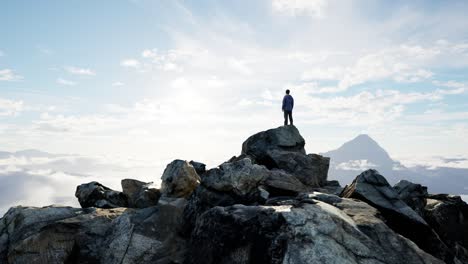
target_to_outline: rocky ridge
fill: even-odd
[[[254,134],[243,143],[241,154],[215,168],[209,169],[201,162],[176,160],[168,165],[162,176],[161,189],[151,188],[151,184],[129,179],[122,180],[122,192],[110,189],[95,181],[78,186],[75,194],[82,208],[48,206],[40,208],[19,206],[11,208],[0,220],[0,263],[10,264],[35,263],[110,263],[194,263],[333,263],[386,264],[409,263],[468,263],[468,205],[457,196],[442,194],[430,194],[424,186],[403,180],[392,187],[377,170],[368,170],[357,176],[353,183],[343,188],[335,181],[326,181],[330,159],[316,154],[305,154],[305,141],[295,126],[284,126]]]

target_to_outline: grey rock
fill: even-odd
[[[265,167],[253,164],[249,157],[236,162],[227,162],[222,164],[217,168],[209,170],[204,176],[202,182],[203,185],[211,189],[222,192],[231,192],[236,195],[242,196],[246,196],[256,192],[258,187],[262,181],[268,177],[269,172]]]
[[[347,198],[355,198],[361,200],[378,209],[387,222],[390,227],[398,233],[410,239],[425,251],[448,263],[455,263],[458,261],[453,253],[431,228],[424,219],[420,216],[405,203],[399,199],[397,192],[390,186],[384,177],[375,170],[367,170],[356,177],[352,184],[345,187],[340,196]]]
[[[427,187],[404,180],[402,180],[392,187],[398,194],[399,199],[403,201],[422,217],[425,205],[426,207],[426,197],[428,196]]]
[[[305,142],[296,127],[292,126],[283,126],[278,128],[265,131],[256,134],[250,137],[243,143],[241,157],[234,157],[229,161],[237,161],[244,157],[250,157],[255,163],[263,165],[270,169],[281,169],[293,175],[297,178],[304,184],[309,187],[318,187],[322,186],[326,183],[330,159],[316,154],[311,154],[307,155],[304,148]]]
[[[132,179],[123,179],[121,182],[123,192],[128,198],[128,206],[132,208],[144,208],[156,205],[161,195],[160,191],[155,188],[149,188],[153,183],[147,183]]]
[[[456,256],[464,263],[468,263],[468,205],[458,196],[442,194],[436,195],[428,195],[427,204],[424,210],[424,216],[427,222],[430,224],[445,243],[454,250]]]
[[[192,160],[192,161],[189,162],[195,169],[198,175],[200,175],[200,176],[206,172],[206,165],[204,163],[198,162]]]
[[[388,264],[411,263],[442,264],[443,262],[422,251],[414,243],[392,231],[384,222],[373,214],[378,214],[376,210],[364,203],[350,200],[342,207],[354,208],[355,213],[360,210],[364,212],[371,211],[366,217],[356,217],[356,220],[336,207],[317,200],[315,204],[307,203],[301,203],[294,205],[270,206],[253,206],[235,205],[227,207],[215,207],[205,212],[197,221],[189,245],[189,258],[187,263],[289,263],[363,263],[383,263]],[[366,229],[372,229],[375,224],[379,227],[379,231],[368,235]],[[365,224],[362,219],[369,219]]]
[[[121,192],[115,191],[97,182],[94,181],[89,183],[79,185],[76,190],[75,195],[77,197],[81,207],[85,208],[89,207],[108,208],[127,207],[128,205],[127,196]]]
[[[161,191],[162,195],[175,198],[187,198],[194,190],[199,184],[201,180],[194,167],[186,161],[180,160],[175,160],[167,165],[162,176]]]
[[[269,163],[269,157],[265,154],[271,150],[280,150],[300,153],[305,155],[305,148],[304,150],[305,141],[295,126],[283,126],[275,129],[272,129],[258,133],[248,138],[242,145],[242,154],[247,155],[252,157],[261,164],[266,165]]]
[[[102,257],[100,261],[104,264],[119,263],[128,264],[141,263],[139,264],[162,263],[182,263],[186,247],[183,239],[179,238],[176,232],[179,225],[181,215],[187,202],[184,198],[174,198],[162,197],[157,206],[136,210],[129,210],[113,221],[110,230],[102,247],[104,249]]]
[[[273,196],[283,196],[287,195],[290,196],[294,196],[302,192],[305,192],[309,190],[309,188],[293,175],[286,173],[281,170],[270,170],[268,175],[262,183],[267,191]]]
[[[272,150],[266,154],[271,160],[272,167],[282,169],[298,178],[304,185],[311,187],[319,187],[326,184],[330,160],[329,158],[314,154],[304,155],[297,152],[293,152],[276,150]]]
[[[342,197],[349,198],[356,198],[365,201],[379,209],[386,210],[402,216],[416,223],[427,225],[424,219],[420,216],[398,197],[398,193],[390,186],[386,179],[375,170],[370,169],[357,176],[351,185],[345,187],[341,195]]]
[[[0,237],[6,238],[0,241],[0,263],[19,264],[56,264],[67,263],[72,260],[76,263],[98,263],[100,256],[100,244],[108,229],[112,220],[118,217],[126,209],[122,208],[114,209],[99,209],[93,208],[85,209],[50,206],[41,208],[29,207],[19,207],[11,208],[1,220],[0,229]]]

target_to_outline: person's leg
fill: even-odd
[[[289,111],[288,115],[289,115],[290,124],[293,125],[293,122],[292,111]]]
[[[284,111],[284,125],[286,126],[288,123],[288,112],[286,111]]]

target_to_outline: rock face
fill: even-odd
[[[443,260],[448,263],[456,263],[457,260],[453,253],[431,228],[422,217],[413,210],[405,203],[399,199],[397,192],[390,186],[384,177],[375,170],[367,170],[356,177],[352,184],[344,188],[341,196],[347,198],[355,198],[364,201],[369,204],[378,209],[386,220],[388,225],[402,235],[409,238],[425,251]]]
[[[42,208],[24,207],[16,207],[10,209],[1,220],[0,225],[0,263],[13,263],[17,264],[28,263],[47,264],[70,263],[99,263],[99,247],[112,223],[125,209],[98,209],[94,208],[82,209],[67,207],[46,207]]]
[[[398,193],[398,197],[414,210],[416,212],[423,217],[424,211],[426,204],[426,199],[428,195],[427,187],[423,186],[419,184],[415,184],[405,180],[401,180],[392,188]]]
[[[444,263],[424,252],[408,240],[400,236],[387,227],[380,219],[376,217],[377,211],[368,205],[350,200],[342,200],[335,196],[339,205],[347,210],[349,214],[332,205],[310,198],[293,205],[271,206],[251,206],[237,205],[226,207],[214,207],[199,217],[191,236],[188,263],[368,263]],[[389,240],[395,243],[396,247],[388,245]],[[375,226],[380,229],[374,231]],[[354,219],[350,215],[354,215]]]
[[[108,208],[127,207],[128,205],[127,197],[123,193],[115,191],[97,182],[91,182],[86,184],[82,184],[77,187],[75,195],[77,197],[80,204],[83,208],[91,207],[104,208]]]
[[[315,154],[306,155],[304,147],[305,141],[295,126],[283,126],[278,128],[269,130],[255,134],[249,138],[243,143],[241,155],[250,157],[254,162],[265,166],[270,169],[276,168],[281,169],[295,176],[304,184],[309,186],[318,187],[322,186],[326,183],[330,160],[328,158]]]
[[[459,196],[445,195],[429,195],[426,206],[424,210],[424,215],[426,220],[434,229],[446,244],[455,251],[455,255],[464,263],[468,263],[468,206]]]
[[[0,221],[0,263],[11,264],[66,264],[138,264],[212,263],[221,264],[270,263],[292,264],[313,263],[336,264],[388,264],[413,263],[417,264],[468,263],[468,206],[459,197],[447,195],[430,195],[423,186],[403,181],[392,188],[383,176],[373,169],[358,175],[351,185],[341,188],[337,181],[327,181],[329,159],[315,154],[305,154],[304,140],[295,127],[287,126],[258,133],[244,142],[241,155],[207,171],[204,163],[175,160],[168,165],[163,174],[161,190],[150,188],[151,184],[131,179],[122,180],[122,192],[112,190],[96,182],[79,185],[75,194],[83,208],[50,206],[42,208],[24,207],[12,207]]]
[[[165,170],[161,178],[162,182],[161,187],[161,191],[164,196],[172,197],[177,198],[185,198],[189,196],[198,185],[200,182],[200,178],[196,171],[194,167],[187,162],[182,160],[175,160],[168,165]]]

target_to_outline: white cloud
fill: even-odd
[[[16,101],[0,98],[0,116],[14,116],[24,110],[24,105],[23,101]]]
[[[23,79],[23,77],[14,73],[14,71],[10,69],[2,69],[4,70],[0,70],[0,81],[12,81],[19,80]]]
[[[77,186],[90,181],[97,181],[116,190],[121,190],[120,180],[129,176],[147,182],[153,181],[158,185],[160,180],[156,177],[148,176],[157,171],[161,171],[164,164],[156,163],[131,157],[109,156],[88,156],[44,153],[33,150],[13,152],[0,157],[0,179],[2,183],[0,187],[0,217],[9,207],[18,205],[29,206],[43,206],[53,204],[59,204],[80,207],[74,194]]]
[[[237,59],[235,58],[229,58],[227,61],[228,66],[234,70],[240,73],[245,75],[249,75],[253,74],[253,73],[252,69],[248,66],[246,61]]]
[[[122,60],[120,63],[121,66],[126,67],[132,68],[136,68],[140,67],[140,62],[138,60],[132,59],[124,59],[126,60]]]
[[[69,66],[65,68],[70,74],[79,75],[95,76],[96,74],[95,72],[90,69],[84,68],[80,68],[72,66]]]
[[[279,12],[284,13],[291,15],[299,15],[304,14],[309,15],[316,18],[322,18],[325,16],[328,0],[272,0],[272,6],[274,10]]]
[[[56,84],[57,83],[61,85],[69,86],[73,86],[76,85],[76,82],[75,82],[61,78],[59,78],[56,80]]]
[[[349,160],[351,161],[341,163],[337,165],[336,165],[335,169],[340,170],[347,170],[358,171],[362,171],[377,167],[377,165],[372,163],[367,160]]]
[[[112,86],[122,86],[126,85],[122,82],[118,81],[114,82],[113,81]]]
[[[183,49],[172,49],[165,51],[159,51],[155,48],[151,49],[146,49],[141,52],[141,56],[145,59],[150,61],[144,66],[150,68],[154,68],[165,71],[183,72],[183,65],[188,63],[187,62],[196,54],[192,51]]]

